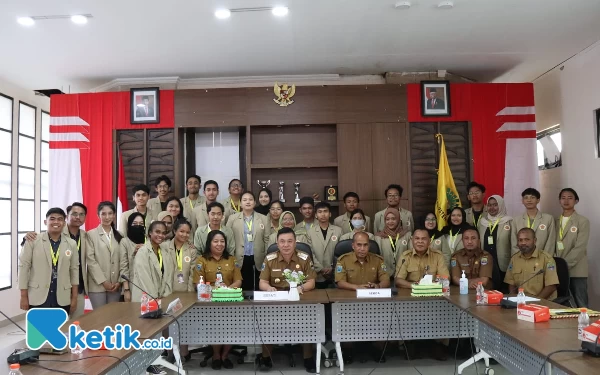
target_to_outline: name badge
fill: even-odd
[[[178,283],[180,284],[184,283],[184,277],[182,273],[179,273],[177,276]]]
[[[563,251],[564,249],[564,245],[562,241],[557,241],[557,248],[559,251]]]
[[[488,236],[487,241],[488,245],[493,245],[494,243],[494,241],[493,236]]]
[[[383,289],[358,289],[356,290],[357,294],[357,298],[391,298],[391,288],[385,288]]]
[[[247,241],[249,242],[253,242],[253,235],[251,234],[247,234]]]
[[[257,301],[286,301],[289,299],[287,291],[279,291],[271,292],[259,291],[255,291],[254,294],[254,300]]]

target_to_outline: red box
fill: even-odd
[[[595,343],[597,339],[597,337],[600,333],[600,320],[597,320],[597,321],[591,324],[587,327],[583,329],[583,337],[584,341],[592,342]]]
[[[501,299],[504,297],[502,293],[496,290],[487,290],[485,291],[484,292],[484,303],[487,304],[500,304]]]
[[[545,306],[534,304],[527,304],[529,305],[524,305],[517,309],[517,315],[518,319],[536,323],[549,321],[550,317],[549,308]]]

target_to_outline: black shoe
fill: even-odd
[[[271,357],[264,357],[260,354],[258,354],[255,362],[258,366],[259,371],[264,372],[269,371],[272,367],[273,366],[272,362]]]
[[[231,369],[233,368],[233,364],[231,360],[229,358],[225,358],[227,359],[223,360],[223,367],[226,369]]]
[[[174,364],[176,360],[173,352],[171,352],[173,351],[169,352],[168,357],[167,355],[166,361],[172,364]]]
[[[212,361],[212,365],[211,366],[213,370],[220,370],[222,366],[222,361],[219,359]]]
[[[352,364],[354,360],[353,355],[351,353],[345,354],[343,352],[343,356],[344,364],[347,365]]]
[[[316,373],[316,361],[314,357],[312,357],[304,359],[304,366],[307,372],[310,373]]]
[[[166,375],[167,373],[167,372],[157,367],[158,366],[150,365],[146,370],[146,374],[149,375]]]
[[[186,354],[188,355],[182,356],[184,364],[185,363],[186,363],[190,361],[191,361],[191,353]]]
[[[161,357],[167,357],[169,353],[168,352],[165,348],[161,354]]]

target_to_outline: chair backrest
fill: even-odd
[[[310,255],[312,259],[313,256],[311,247],[307,244],[302,242],[297,242],[296,245],[296,249],[304,252]],[[277,243],[273,243],[275,244],[270,245],[267,250],[267,254],[269,254],[278,251],[278,248]]]
[[[568,266],[567,262],[562,258],[558,257],[554,257],[556,265],[556,271],[558,276],[559,282],[559,286],[558,284],[557,291],[558,297],[565,297],[571,295],[569,294],[570,280]]]
[[[352,246],[353,239],[343,240],[338,242],[335,247],[334,252],[334,256],[336,259],[345,254],[349,252],[353,251]],[[378,244],[373,240],[369,240],[369,252],[380,255],[380,250]]]

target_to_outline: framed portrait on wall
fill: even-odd
[[[450,116],[451,112],[450,99],[449,81],[421,81],[421,96],[422,98],[421,103],[422,115],[423,117],[434,116]]]
[[[130,116],[130,124],[145,124],[158,123],[160,122],[159,111],[159,87],[153,87],[151,88],[132,88],[130,91],[131,111]]]

